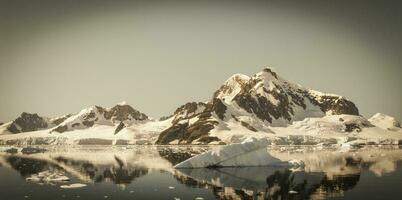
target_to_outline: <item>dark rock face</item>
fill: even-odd
[[[358,109],[353,102],[350,101],[342,97],[330,96],[321,96],[321,101],[319,101],[313,97],[305,96],[308,97],[311,103],[320,107],[323,112],[333,111],[331,112],[334,114],[344,114],[355,115],[359,115],[359,113]]]
[[[291,94],[291,100],[290,102],[287,93],[283,87],[280,87],[274,83],[273,84],[275,89],[269,90],[261,85],[265,80],[260,77],[253,76],[247,83],[243,85],[240,92],[236,96],[234,100],[237,104],[245,110],[250,113],[254,113],[257,117],[268,122],[272,123],[272,116],[276,119],[283,118],[290,121],[291,119],[291,115],[294,112],[292,108],[293,104],[305,106],[303,101],[301,101],[299,96],[295,94]],[[267,95],[271,95],[278,101],[277,105],[275,105],[264,96],[259,93],[257,93],[258,87],[263,87],[262,89]],[[264,69],[265,72],[271,73],[271,69]],[[275,72],[272,76],[278,78]]]
[[[172,117],[174,115],[169,115],[171,116],[163,116],[159,118],[159,121],[163,121],[168,119]]]
[[[119,132],[124,128],[126,127],[124,123],[122,122],[120,122],[120,123],[117,127],[114,133],[115,135]]]
[[[243,121],[241,121],[241,125],[254,132],[255,132],[259,131],[253,127],[249,124]]]
[[[188,123],[184,124],[174,124],[170,127],[162,132],[161,133],[159,136],[157,142],[156,140],[156,144],[168,144],[173,141],[176,140],[180,140],[185,137],[184,136],[184,135],[187,131],[188,125],[189,127]]]
[[[131,119],[138,120],[147,120],[148,118],[148,116],[136,110],[130,106],[128,105],[117,105],[115,106],[109,110],[106,110],[104,114],[104,117],[109,120],[110,119],[112,119],[114,121],[123,121]]]
[[[36,131],[40,129],[43,129],[48,127],[48,125],[45,119],[41,117],[36,114],[32,114],[24,112],[23,112],[20,117],[13,121],[11,125],[8,128],[9,131],[13,133],[19,133],[23,132]]]
[[[394,121],[393,124],[393,126],[398,127],[396,128],[401,128],[401,126],[400,122],[396,121]]]
[[[62,133],[68,130],[68,127],[65,125],[61,126],[59,126],[54,129],[53,131],[55,132]]]
[[[209,131],[213,129],[218,123],[216,120],[211,119],[212,112],[221,111],[226,108],[219,99],[214,103],[216,104],[210,103],[211,104],[198,103],[192,102],[185,105],[176,110],[175,114],[178,115],[173,121],[173,125],[167,129],[162,132],[159,136],[155,144],[168,144],[173,141],[178,140],[178,144],[190,144],[197,139],[200,144],[207,144],[214,141],[220,141],[218,138],[209,136]],[[193,117],[198,117],[199,119],[195,122],[189,125],[188,119]],[[200,114],[195,111],[204,109]],[[216,103],[219,101],[221,103]]]
[[[361,121],[345,121],[344,119],[340,118],[339,121],[343,122],[345,129],[344,131],[347,132],[351,132],[355,131],[357,132],[361,132],[363,128],[372,127],[374,126],[368,121],[363,120]]]
[[[72,114],[67,114],[69,115],[65,115],[51,120],[51,123],[55,125],[58,125],[65,121],[66,119],[72,116]]]
[[[44,117],[42,117],[35,113],[34,114],[23,112],[20,116],[11,123],[7,128],[11,133],[20,133],[25,132],[36,131],[42,129],[47,129],[58,125],[65,121],[67,118],[71,116],[72,115],[67,115],[60,117],[52,119],[48,119]]]
[[[208,136],[210,129],[211,131],[218,122],[209,122],[202,120],[203,121],[198,121],[191,125],[187,123],[183,124],[175,124],[161,133],[156,142],[156,144],[168,144],[173,141],[178,140],[178,144],[191,144],[194,140],[198,139],[199,143],[203,144],[207,144],[213,141],[221,141],[217,138]]]
[[[207,105],[205,103],[199,102],[189,102],[191,103],[186,103],[186,104],[182,106],[177,109],[176,110],[173,115],[174,117],[173,122],[171,123],[175,124],[182,120],[187,119],[189,119],[196,116],[205,111]]]
[[[362,130],[360,126],[356,124],[345,124],[345,132],[351,132],[355,131],[357,132],[361,132],[361,130]]]
[[[213,107],[209,110],[211,110],[216,113],[216,115],[220,118],[218,119],[224,120],[225,115],[227,108],[226,106],[220,99],[214,98],[212,102],[212,105],[208,105]]]

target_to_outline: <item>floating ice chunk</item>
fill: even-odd
[[[71,179],[62,174],[55,172],[48,171],[44,171],[37,174],[34,174],[29,177],[26,178],[26,181],[37,182],[47,183],[58,182],[63,182],[68,181]]]
[[[61,185],[60,187],[64,189],[70,189],[81,188],[87,186],[86,184],[76,183],[75,184],[65,185]]]
[[[216,167],[235,167],[258,166],[282,165],[288,163],[275,158],[269,154],[267,147],[270,142],[266,139],[259,139],[251,138],[241,143],[234,144],[218,147],[214,149],[186,160],[176,165],[175,168],[193,168]]]
[[[170,189],[175,189],[175,187],[171,186],[167,187]]]

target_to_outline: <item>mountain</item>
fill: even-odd
[[[47,129],[57,126],[70,116],[71,115],[65,115],[60,117],[54,118],[49,118],[41,116],[35,113],[31,113],[23,112],[20,116],[11,122],[7,123],[3,125],[6,131],[7,131],[14,134],[18,133],[36,131],[40,130]]]
[[[43,130],[48,130],[52,133],[55,132],[60,133],[93,127],[95,124],[113,126],[120,124],[118,132],[125,127],[130,125],[135,122],[149,120],[148,116],[136,110],[129,105],[122,103],[110,108],[104,108],[100,106],[93,106],[82,110],[76,114],[70,114],[55,118],[51,118],[40,116],[35,113],[31,114],[31,113],[24,112],[17,118],[11,122],[2,125],[4,132],[6,131],[13,134]]]
[[[216,133],[225,130],[235,131],[240,127],[247,131],[256,132],[270,132],[271,127],[285,127],[290,125],[295,121],[300,121],[306,118],[345,114],[350,115],[359,115],[358,109],[354,103],[343,97],[338,95],[324,93],[309,89],[285,80],[270,68],[265,68],[260,72],[251,77],[240,74],[233,75],[214,93],[211,100],[205,103],[187,103],[176,110],[172,116],[172,126],[161,133],[156,144],[196,144],[221,143],[221,136]]]
[[[379,144],[402,144],[402,130],[400,124],[395,118],[382,114],[377,114],[369,119],[359,115],[358,109],[353,102],[339,95],[322,93],[285,80],[270,68],[266,68],[251,77],[240,74],[236,74],[229,78],[211,95],[211,99],[206,102],[190,102],[178,107],[169,117],[163,117],[159,120],[152,120],[145,114],[135,109],[124,102],[109,108],[98,106],[93,106],[86,108],[75,114],[70,114],[55,118],[42,117],[37,114],[23,113],[13,121],[0,125],[0,145],[44,145],[67,144],[90,145],[164,144],[223,144],[240,143],[251,138],[267,138],[271,144],[284,145],[324,145],[345,144],[350,145]]]
[[[82,110],[77,114],[71,116],[65,120],[57,126],[50,131],[53,132],[61,133],[65,132],[80,129],[84,129],[92,127],[96,124],[99,125],[105,125],[114,126],[118,124],[121,126],[117,127],[121,130],[124,125],[128,126],[135,122],[140,121],[144,121],[149,120],[147,115],[136,110],[126,103],[122,103],[110,108],[105,108],[98,106],[94,106]]]
[[[163,121],[158,121],[150,119],[147,115],[135,109],[124,102],[108,108],[98,106],[93,106],[86,108],[75,114],[65,115],[66,116],[51,119],[33,114],[23,113],[20,117],[13,121],[0,126],[0,144],[13,145],[51,145],[60,144],[97,145],[116,145],[139,144],[154,144],[160,132],[168,127],[171,123],[170,119]],[[9,134],[13,131],[19,134]]]

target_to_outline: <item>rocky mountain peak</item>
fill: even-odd
[[[44,118],[35,113],[30,114],[32,113],[23,112],[18,118],[14,120],[8,128],[9,131],[13,133],[27,132],[32,131],[36,131],[40,129],[43,129],[48,127],[47,120]]]
[[[115,106],[107,110],[106,109],[105,115],[104,115],[106,119],[110,119],[113,121],[117,121],[134,120],[138,120],[140,121],[149,119],[148,116],[143,113],[140,112],[129,105],[127,104],[119,104]]]
[[[129,105],[125,103],[120,103],[110,108],[104,108],[100,106],[92,106],[88,108],[82,110],[77,114],[70,117],[51,131],[52,132],[57,132],[61,133],[67,131],[77,129],[82,129],[94,126],[96,124],[107,125],[111,125],[118,124],[121,122],[127,122],[127,123],[135,121],[140,121],[149,120],[148,116],[140,112]]]
[[[200,143],[219,142],[216,137],[208,135],[210,131],[216,128],[225,129],[231,124],[236,123],[254,132],[261,130],[265,130],[269,126],[287,126],[291,124],[295,121],[299,121],[309,117],[321,117],[331,114],[342,114],[359,115],[358,110],[354,104],[342,96],[322,93],[312,90],[290,82],[282,78],[271,68],[265,68],[251,77],[240,74],[236,74],[227,79],[224,83],[214,94],[212,99],[205,104],[189,103],[176,110],[175,115],[175,120],[172,121],[172,126],[161,133],[157,144],[165,144],[178,142],[179,144]]]
[[[257,76],[264,77],[264,79],[278,79],[278,75],[277,74],[274,70],[274,69],[269,67],[265,67],[261,72],[256,74]]]
[[[174,116],[173,123],[176,123],[180,121],[180,120],[192,118],[201,113],[205,110],[207,105],[205,103],[201,102],[189,102],[177,108],[173,115]]]

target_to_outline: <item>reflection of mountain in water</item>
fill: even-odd
[[[192,157],[195,155],[199,154],[208,150],[208,148],[198,147],[169,147],[163,146],[165,147],[160,147],[157,149],[160,156],[168,161],[173,165],[175,165]]]
[[[182,184],[192,188],[209,188],[217,199],[322,199],[337,196],[343,196],[345,191],[352,190],[359,182],[363,170],[368,170],[377,176],[393,172],[401,163],[402,153],[401,149],[360,149],[347,152],[342,152],[330,150],[310,151],[303,152],[299,149],[285,150],[271,150],[272,155],[282,160],[288,160],[296,158],[303,160],[305,164],[304,168],[293,169],[282,167],[258,167],[182,169],[178,170],[172,169],[173,165],[194,155],[207,150],[206,147],[141,147],[134,149],[96,149],[59,151],[48,151],[44,153],[26,155],[17,153],[16,154],[0,153],[0,166],[12,168],[20,173],[22,177],[26,178],[44,171],[62,174],[73,180],[73,177],[81,182],[110,182],[116,184],[130,184],[151,173],[153,169],[172,173],[172,177]],[[155,184],[162,184],[156,181]]]
[[[206,169],[189,169],[181,170],[175,174],[175,178],[181,183],[193,187],[205,187],[210,188],[218,199],[268,199],[272,200],[287,199],[310,199],[319,193],[322,196],[338,196],[344,192],[354,187],[359,182],[360,174],[355,174],[344,176],[334,176],[331,180],[323,173],[292,172],[288,169],[276,169],[276,171],[269,171],[274,169],[267,170],[268,174],[266,177],[260,174],[264,169],[244,169],[238,168],[237,172],[244,171],[248,171],[250,177],[255,177],[259,176],[262,178],[252,179],[243,179],[235,174],[231,174],[226,170]],[[216,177],[212,181],[205,177]],[[184,173],[189,175],[184,175]],[[217,176],[214,175],[221,174]]]
[[[87,161],[78,160],[74,160],[60,156],[55,158],[55,160],[66,165],[71,166],[75,168],[81,172],[87,175],[92,180],[95,182],[112,181],[117,184],[129,184],[137,178],[145,175],[148,173],[148,169],[140,166],[132,168],[126,167],[119,157],[115,156],[115,158],[117,165],[100,165],[96,166],[93,164]]]
[[[7,156],[5,160],[11,167],[20,173],[22,177],[26,177],[32,175],[32,174],[36,174],[43,171],[50,170],[61,170],[61,167],[58,166],[54,164],[48,162],[44,160],[32,159],[28,157],[11,156]]]
[[[41,159],[17,155],[7,155],[4,159],[12,168],[20,173],[24,178],[45,171],[53,171],[62,172],[65,174],[72,174],[79,177],[86,177],[85,181],[89,180],[95,182],[111,181],[117,184],[129,184],[137,178],[145,175],[148,173],[148,169],[144,167],[128,167],[124,166],[123,162],[116,157],[117,166],[112,163],[111,165],[95,165],[87,161],[70,159],[60,156],[54,158],[50,160],[46,159]]]

